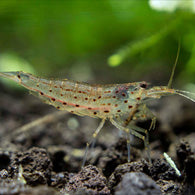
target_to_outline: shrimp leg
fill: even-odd
[[[126,132],[129,136],[127,136],[127,141],[128,157],[128,163],[130,160],[130,134],[131,134],[143,140],[144,142],[145,150],[146,148],[147,152],[148,158],[150,163],[151,161],[150,153],[149,142],[148,133],[146,129],[141,128],[131,124],[130,122],[127,127],[125,127],[121,125],[113,119],[111,118],[110,120],[113,125],[119,129]],[[142,135],[141,133],[143,133],[147,136]],[[140,133],[138,132],[142,132]]]
[[[140,105],[138,108],[139,112],[138,112],[134,115],[133,120],[135,120],[139,119],[143,120],[147,119],[147,118],[152,120],[149,128],[149,132],[150,130],[154,130],[156,122],[156,118],[155,116],[151,111],[146,105],[145,103],[144,105]]]
[[[149,161],[151,163],[150,151],[149,142],[149,134],[147,130],[137,126],[130,123],[129,123],[127,127],[131,129],[131,132],[130,133],[135,136],[143,140],[144,142],[145,149],[146,149]],[[144,136],[141,134],[140,133],[144,133],[146,135]],[[137,132],[141,132],[139,133]]]
[[[150,162],[151,162],[149,146],[148,141],[148,135],[147,130],[141,128],[136,126],[129,123],[128,127],[125,127],[121,125],[111,118],[110,120],[113,125],[119,129],[126,132],[127,136],[127,141],[128,157],[128,162],[130,162],[130,134],[131,134],[143,140],[144,142],[145,147],[147,150],[148,157]],[[139,133],[137,132],[141,132],[146,134],[146,137]]]
[[[87,155],[89,148],[89,147],[92,143],[93,146],[97,136],[104,125],[105,123],[105,118],[103,119],[102,120],[97,128],[93,134],[93,136],[91,140],[92,141],[87,142],[86,145],[85,153],[83,158],[82,167],[84,167],[86,162]]]
[[[126,132],[127,139],[127,143],[128,157],[128,162],[130,162],[130,129],[123,126],[119,124],[112,118],[110,118],[110,122],[116,127],[120,130],[124,131],[125,132]]]
[[[126,140],[127,138],[127,144],[128,158],[128,162],[130,162],[130,133],[126,133],[126,138],[127,136]]]
[[[147,152],[148,157],[150,164],[151,162],[150,150],[149,143],[149,135],[147,130],[137,126],[130,124],[129,125],[131,129],[132,129],[131,134],[143,140],[144,142],[145,149]],[[145,133],[145,136],[141,135],[143,134],[141,134],[137,132]]]
[[[143,139],[144,141],[145,149],[146,149],[149,161],[151,163],[150,151],[149,142],[149,135],[148,131],[153,130],[154,130],[156,122],[156,118],[154,114],[152,113],[150,109],[146,107],[146,104],[139,106],[139,112],[134,115],[133,120],[142,119],[140,120],[145,120],[146,118],[150,118],[152,120],[150,125],[149,130],[144,129],[136,126],[132,124],[131,123],[130,128],[134,129],[134,130],[145,134],[145,139]]]

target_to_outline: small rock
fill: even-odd
[[[36,185],[45,184],[49,182],[52,168],[52,164],[48,154],[47,153],[45,149],[34,147],[24,152],[19,152],[12,156],[11,159],[10,167],[8,169],[9,174],[16,179],[18,176],[19,165],[21,165],[23,170],[23,176],[29,185]]]
[[[107,182],[106,179],[99,170],[99,169],[94,166],[90,165],[89,165],[85,167],[78,173],[71,177],[67,185],[66,186],[65,191],[69,193],[69,192],[75,194],[98,194],[105,195],[110,194],[110,191],[106,185]]]
[[[131,195],[129,194],[138,195],[147,195],[151,194],[152,195],[157,195],[161,194],[161,192],[159,186],[149,177],[145,174],[140,172],[130,172],[132,173],[127,173],[123,176],[122,180],[117,186],[115,191],[115,195],[122,195],[120,194],[127,195]]]
[[[124,174],[130,172],[143,172],[147,174],[148,174],[149,170],[148,167],[149,169],[149,164],[144,160],[140,160],[140,161],[128,163],[123,164],[118,166],[112,174],[109,179],[108,185],[109,187],[109,189],[111,189],[118,184],[121,180]]]
[[[161,179],[166,180],[174,180],[178,177],[174,169],[163,159],[156,159],[152,164],[151,166],[150,164],[150,169],[149,167],[151,177],[155,180]]]
[[[159,185],[161,190],[163,194],[167,195],[168,194],[181,194],[181,186],[180,184],[175,182],[171,180],[167,181],[165,180],[159,179],[156,183]]]

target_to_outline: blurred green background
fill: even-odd
[[[192,6],[193,0],[188,1],[189,5],[185,5],[186,1],[178,0],[179,4],[173,5],[173,10],[159,9],[152,5],[153,1],[139,0],[125,0],[121,1],[113,0],[72,0],[68,1],[36,0],[29,1],[17,0],[0,0],[0,71],[21,70],[33,73],[45,77],[51,77],[66,78],[93,83],[114,83],[140,81],[145,80],[153,83],[157,85],[166,85],[168,81],[176,56],[179,40],[181,45],[181,50],[174,80],[174,86],[182,87],[186,84],[195,82],[195,10]],[[170,8],[172,1],[167,0],[164,6]]]

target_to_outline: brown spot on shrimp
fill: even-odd
[[[128,91],[127,87],[122,87],[124,86],[120,87],[122,86],[118,87],[115,89],[115,96],[114,94],[113,98],[118,97],[116,98],[121,99],[128,98],[129,97],[128,92]]]

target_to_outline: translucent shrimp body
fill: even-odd
[[[96,137],[104,125],[106,119],[110,120],[113,125],[127,134],[128,161],[130,161],[130,134],[140,138],[143,140],[148,152],[149,159],[151,162],[148,141],[148,130],[135,126],[133,122],[138,119],[142,120],[146,118],[153,119],[149,130],[155,128],[155,117],[149,109],[145,106],[145,101],[155,99],[165,95],[171,95],[175,94],[180,95],[195,102],[195,99],[188,96],[189,92],[172,89],[170,88],[171,82],[169,82],[168,86],[159,86],[148,88],[148,84],[145,82],[138,82],[121,84],[101,85],[91,85],[81,82],[77,82],[65,79],[63,80],[49,80],[37,77],[31,74],[20,71],[21,72],[6,72],[0,73],[0,76],[13,80],[31,91],[35,95],[42,99],[46,103],[54,106],[60,110],[65,110],[78,115],[84,115],[102,119],[100,124],[93,134],[93,138],[87,145],[87,146],[83,163],[84,166],[89,145],[93,143]],[[173,73],[170,79],[172,82]]]
[[[46,103],[50,104],[54,106],[60,110],[66,110],[73,113],[80,115],[86,115],[91,117],[106,118],[110,118],[122,115],[131,111],[141,99],[142,92],[140,91],[141,87],[139,86],[144,86],[145,82],[128,83],[124,84],[102,85],[90,85],[85,83],[68,80],[48,80],[34,76],[30,74],[22,72],[9,72],[5,73],[0,73],[0,75],[11,79],[17,82],[21,85],[33,92],[38,96]]]

